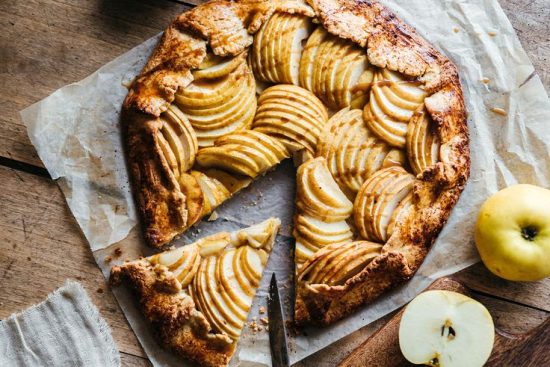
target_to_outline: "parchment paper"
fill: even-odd
[[[436,278],[458,271],[478,261],[472,238],[473,228],[479,205],[492,193],[503,187],[519,182],[537,184],[547,188],[550,184],[550,101],[511,25],[496,0],[391,0],[383,1],[430,41],[446,53],[459,67],[468,106],[472,156],[472,175],[464,193],[426,260],[414,279],[351,316],[328,328],[307,330],[307,336],[291,337],[291,362],[297,362],[401,306]],[[120,106],[127,91],[125,86],[138,73],[156,42],[154,37],[116,59],[82,81],[62,88],[21,113],[31,139],[52,177],[57,179],[69,206],[85,235],[100,267],[106,276],[113,263],[151,253],[143,244],[138,227],[122,153],[118,121]],[[295,170],[290,162],[286,162],[218,209],[219,219],[213,222],[204,222],[174,243],[176,247],[213,232],[238,228],[278,215],[283,223],[277,246],[269,261],[266,273],[277,272],[287,299],[291,302],[291,260],[292,241],[289,235],[293,207]],[[154,366],[182,366],[182,361],[159,349],[125,289],[115,289],[115,295]],[[268,336],[265,331],[256,333],[246,329],[239,344],[239,349],[232,361],[233,365],[270,365]],[[250,316],[259,318],[258,307],[265,304],[268,275],[264,277]],[[504,109],[506,116],[493,112],[494,107]],[[105,256],[112,256],[115,260],[107,264]],[[115,248],[121,248],[122,256],[116,256]]]

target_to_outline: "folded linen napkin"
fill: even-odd
[[[120,356],[109,327],[96,308],[81,285],[77,282],[68,280],[65,285],[49,295],[45,301],[31,307],[19,314],[13,314],[8,318],[0,322],[0,366],[46,366],[50,367],[63,366],[99,366],[103,367],[120,366]]]

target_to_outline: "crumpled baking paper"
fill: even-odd
[[[496,0],[390,0],[382,2],[396,12],[457,64],[460,71],[468,109],[472,159],[471,178],[450,218],[420,270],[411,281],[343,320],[327,328],[307,330],[305,335],[290,337],[290,360],[295,363],[352,333],[404,304],[436,278],[456,272],[478,261],[472,235],[478,208],[489,195],[504,187],[518,182],[535,184],[545,187],[550,186],[550,102],[543,86],[507,18]],[[129,189],[119,130],[119,110],[127,91],[126,86],[143,66],[159,37],[145,42],[106,65],[84,80],[64,87],[21,112],[31,140],[53,178],[57,179],[69,206],[86,237],[100,267],[106,276],[114,263],[152,253],[143,243],[137,224],[137,217]],[[277,272],[287,308],[292,301],[292,277],[290,225],[293,212],[295,170],[290,162],[286,162],[218,209],[219,218],[213,222],[204,222],[173,243],[178,246],[216,231],[240,228],[273,216],[282,217],[282,229],[249,318],[265,317],[258,310],[260,306],[265,306],[268,275],[273,271]],[[157,366],[182,365],[181,360],[160,349],[125,289],[120,288],[114,291],[125,314],[153,364]],[[270,365],[268,334],[264,331],[255,333],[248,329],[244,332],[232,365]],[[123,254],[117,258],[114,248],[119,248]],[[106,262],[105,257],[115,257],[113,262]],[[495,109],[503,109],[507,114],[497,113]]]

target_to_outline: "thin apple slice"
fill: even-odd
[[[227,103],[241,87],[243,75],[250,72],[245,62],[236,69],[225,77],[212,80],[198,80],[191,83],[185,88],[178,90],[175,96],[175,103],[184,113],[188,109],[210,108]]]
[[[299,80],[299,85],[304,88],[310,91],[313,91],[313,71],[318,55],[318,50],[323,41],[330,35],[326,32],[322,26],[318,26],[308,39],[303,51],[301,61],[300,59]]]
[[[494,323],[488,310],[479,302],[462,294],[450,291],[440,290],[434,290],[421,293],[406,306],[399,325],[399,345],[404,357],[413,364],[450,367],[459,367],[463,366],[478,367],[484,366],[491,354],[493,347],[495,335]]]
[[[188,212],[188,216],[187,227],[189,227],[196,223],[202,216],[203,211],[205,203],[204,204],[205,199],[201,187],[198,182],[196,178],[189,174],[185,173],[180,175],[179,180],[180,189],[184,194],[186,198],[186,208]]]
[[[197,70],[192,71],[192,73],[194,80],[207,79],[214,79],[223,77],[227,75],[232,72],[246,60],[247,53],[246,51],[238,55],[230,58],[222,58],[218,56],[210,53],[207,57],[208,60],[201,65]]]
[[[309,17],[299,17],[295,25],[294,31],[292,33],[292,37],[289,43],[290,47],[286,54],[285,68],[287,76],[285,81],[295,85],[299,85],[301,59],[304,51],[304,43],[310,36],[313,30],[313,24]]]
[[[324,75],[324,84],[323,89],[325,97],[325,101],[331,109],[338,110],[349,106],[350,105],[345,105],[340,102],[338,96],[341,91],[336,88],[337,76],[342,68],[346,68],[343,62],[348,54],[349,54],[351,45],[345,40],[340,39],[335,44],[333,49],[331,52],[331,58],[330,62],[327,66],[327,69]]]
[[[189,245],[190,246],[185,246],[149,257],[148,260],[153,264],[158,264],[166,266],[176,277],[184,289],[189,285],[195,276],[200,264],[201,258],[197,246]]]
[[[352,208],[352,204],[338,186],[331,175],[324,158],[319,157],[310,160],[299,167],[297,175],[297,206],[300,212],[322,220],[328,222],[337,222],[347,219],[351,214]]]
[[[246,176],[241,175],[237,175],[221,170],[213,168],[204,170],[204,173],[208,176],[218,181],[224,185],[231,194],[233,194],[247,187],[252,183],[252,179]]]
[[[355,223],[362,237],[370,240],[384,242],[392,235],[387,230],[392,219],[399,215],[396,211],[405,209],[401,202],[408,199],[408,195],[412,192],[414,177],[402,168],[396,166],[383,169],[377,172],[364,183],[356,197],[353,210]]]
[[[204,200],[202,216],[208,215],[217,207],[226,200],[230,198],[231,194],[223,184],[215,179],[210,177],[203,173],[198,171],[191,171],[190,174],[195,177],[200,186],[204,196],[205,200]]]
[[[342,283],[356,275],[362,270],[375,258],[380,255],[382,245],[365,241],[350,242],[338,247],[341,251],[331,251],[327,257],[329,260],[322,269],[317,272],[315,278],[309,278],[309,282],[317,284],[337,285]]]
[[[422,104],[427,94],[419,83],[415,80],[411,80],[400,74],[383,69],[375,73],[374,80],[374,84],[371,89],[369,102],[364,111],[364,119],[368,127],[380,137],[393,146],[403,149],[406,145],[407,126],[414,113]]]
[[[359,244],[359,250],[353,251],[353,256],[351,261],[347,261],[339,266],[336,267],[336,272],[333,273],[324,281],[329,284],[336,286],[345,284],[350,279],[358,274],[370,264],[370,262],[380,255],[382,249],[382,245],[376,243],[365,241],[361,241]]]
[[[267,135],[257,131],[245,131],[224,136],[215,142],[213,147],[202,148],[197,155],[197,163],[204,168],[218,168],[254,178],[272,168],[282,160],[289,157],[287,151],[283,144]]]
[[[312,23],[309,17],[297,14],[292,14],[276,12],[271,17],[262,27],[255,37],[254,49],[251,58],[251,64],[257,77],[264,82],[275,83],[298,84],[299,66],[303,49],[302,42],[310,36],[312,29]]]
[[[409,162],[415,174],[417,175],[423,172],[429,167],[435,164],[439,161],[440,149],[441,144],[435,123],[432,121],[424,107],[416,111],[409,123],[407,133],[407,153]]]
[[[258,110],[253,124],[254,130],[259,131],[274,137],[278,137],[283,136],[288,140],[297,144],[298,150],[307,149],[312,154],[314,154],[319,134],[328,117],[326,109],[320,101],[310,92],[302,88],[292,85],[278,85],[266,89],[260,96],[258,100]],[[287,149],[292,149],[292,146],[287,145]],[[301,100],[301,104],[296,102]]]
[[[401,202],[405,200],[412,192],[412,186],[415,178],[411,175],[403,175],[393,181],[391,184],[387,186],[383,196],[380,200],[375,203],[374,220],[374,232],[376,237],[384,242],[392,235],[387,230],[389,223],[394,215],[396,211],[400,206]]]

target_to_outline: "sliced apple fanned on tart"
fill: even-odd
[[[123,106],[122,126],[131,181],[146,241],[151,247],[162,247],[287,158],[293,158],[298,171],[294,221],[296,285],[295,323],[325,325],[339,320],[415,274],[451,213],[469,176],[469,143],[463,95],[457,70],[452,62],[378,1],[340,0],[212,0],[180,15],[167,30],[140,75],[132,85]],[[232,291],[218,295],[212,293],[214,282],[229,263],[244,263],[232,276],[236,279],[258,275],[248,264],[248,250],[237,249],[220,263],[216,257],[197,266],[198,280],[189,283],[188,293],[213,329],[231,338],[237,335],[244,314],[242,304],[230,302]],[[195,253],[181,254],[173,267],[178,269],[197,262]],[[179,272],[179,278],[185,285],[189,275]]]
[[[150,323],[153,330],[167,348],[195,362],[205,366],[222,366],[227,364],[235,350],[237,342],[244,328],[250,308],[274,243],[280,224],[278,219],[272,218],[261,223],[232,233],[223,232],[201,239],[194,243],[175,249],[113,267],[111,271],[111,284],[126,283],[132,288],[141,305],[141,310]]]

